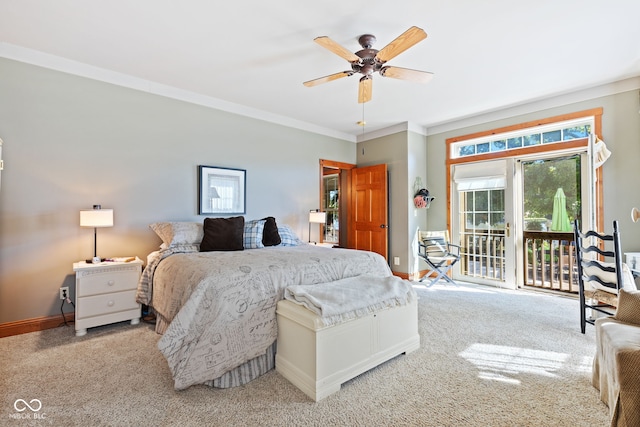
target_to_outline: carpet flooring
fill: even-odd
[[[407,355],[401,355],[343,384],[339,391],[316,404],[276,372],[272,371],[242,387],[223,389],[195,386],[183,391],[175,391],[166,362],[155,346],[159,337],[148,324],[131,326],[127,322],[90,329],[85,337],[76,337],[71,326],[0,339],[0,426],[46,425],[70,426],[452,426],[608,426],[608,411],[590,382],[591,365],[595,349],[593,328],[589,325],[586,334],[580,334],[577,299],[524,290],[512,291],[473,285],[447,286],[438,284],[428,289],[416,283],[419,300],[419,327],[422,348]]]

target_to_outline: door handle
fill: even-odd
[[[505,231],[506,237],[510,237],[510,223],[506,223]]]
[[[382,224],[381,223],[380,228],[385,229],[383,228],[388,228],[388,226],[384,224]]]

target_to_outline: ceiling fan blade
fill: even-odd
[[[307,87],[312,87],[324,83],[339,79],[340,78],[347,77],[353,75],[353,71],[345,71],[326,76],[312,80],[304,82],[303,85]]]
[[[384,66],[379,72],[382,76],[387,77],[410,81],[412,82],[425,83],[429,82],[433,77],[433,73],[429,72],[410,69],[390,66]]]
[[[370,101],[372,97],[372,78],[369,76],[365,76],[360,79],[358,97],[358,103],[365,103]]]
[[[315,42],[346,60],[351,63],[356,62],[360,62],[361,58],[356,55],[328,37],[326,36],[321,36],[314,39]]]
[[[388,61],[406,50],[427,37],[426,32],[420,28],[413,26],[403,33],[377,53],[376,58],[379,62],[384,63]]]

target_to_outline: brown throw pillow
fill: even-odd
[[[240,216],[239,217],[221,218],[205,218],[204,223],[204,236],[200,245],[200,252],[213,251],[235,251],[244,249],[243,243],[244,217]]]
[[[276,221],[274,217],[267,217],[263,219],[266,220],[264,227],[263,234],[262,242],[264,246],[275,246],[281,244],[281,238],[278,232],[278,229]]]
[[[620,288],[618,296],[618,304],[616,312],[614,316],[615,319],[626,323],[640,325],[640,291],[627,291]]]

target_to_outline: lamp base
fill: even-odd
[[[91,259],[86,259],[85,262],[89,264],[94,263],[100,263],[105,261],[105,258],[95,257]]]

